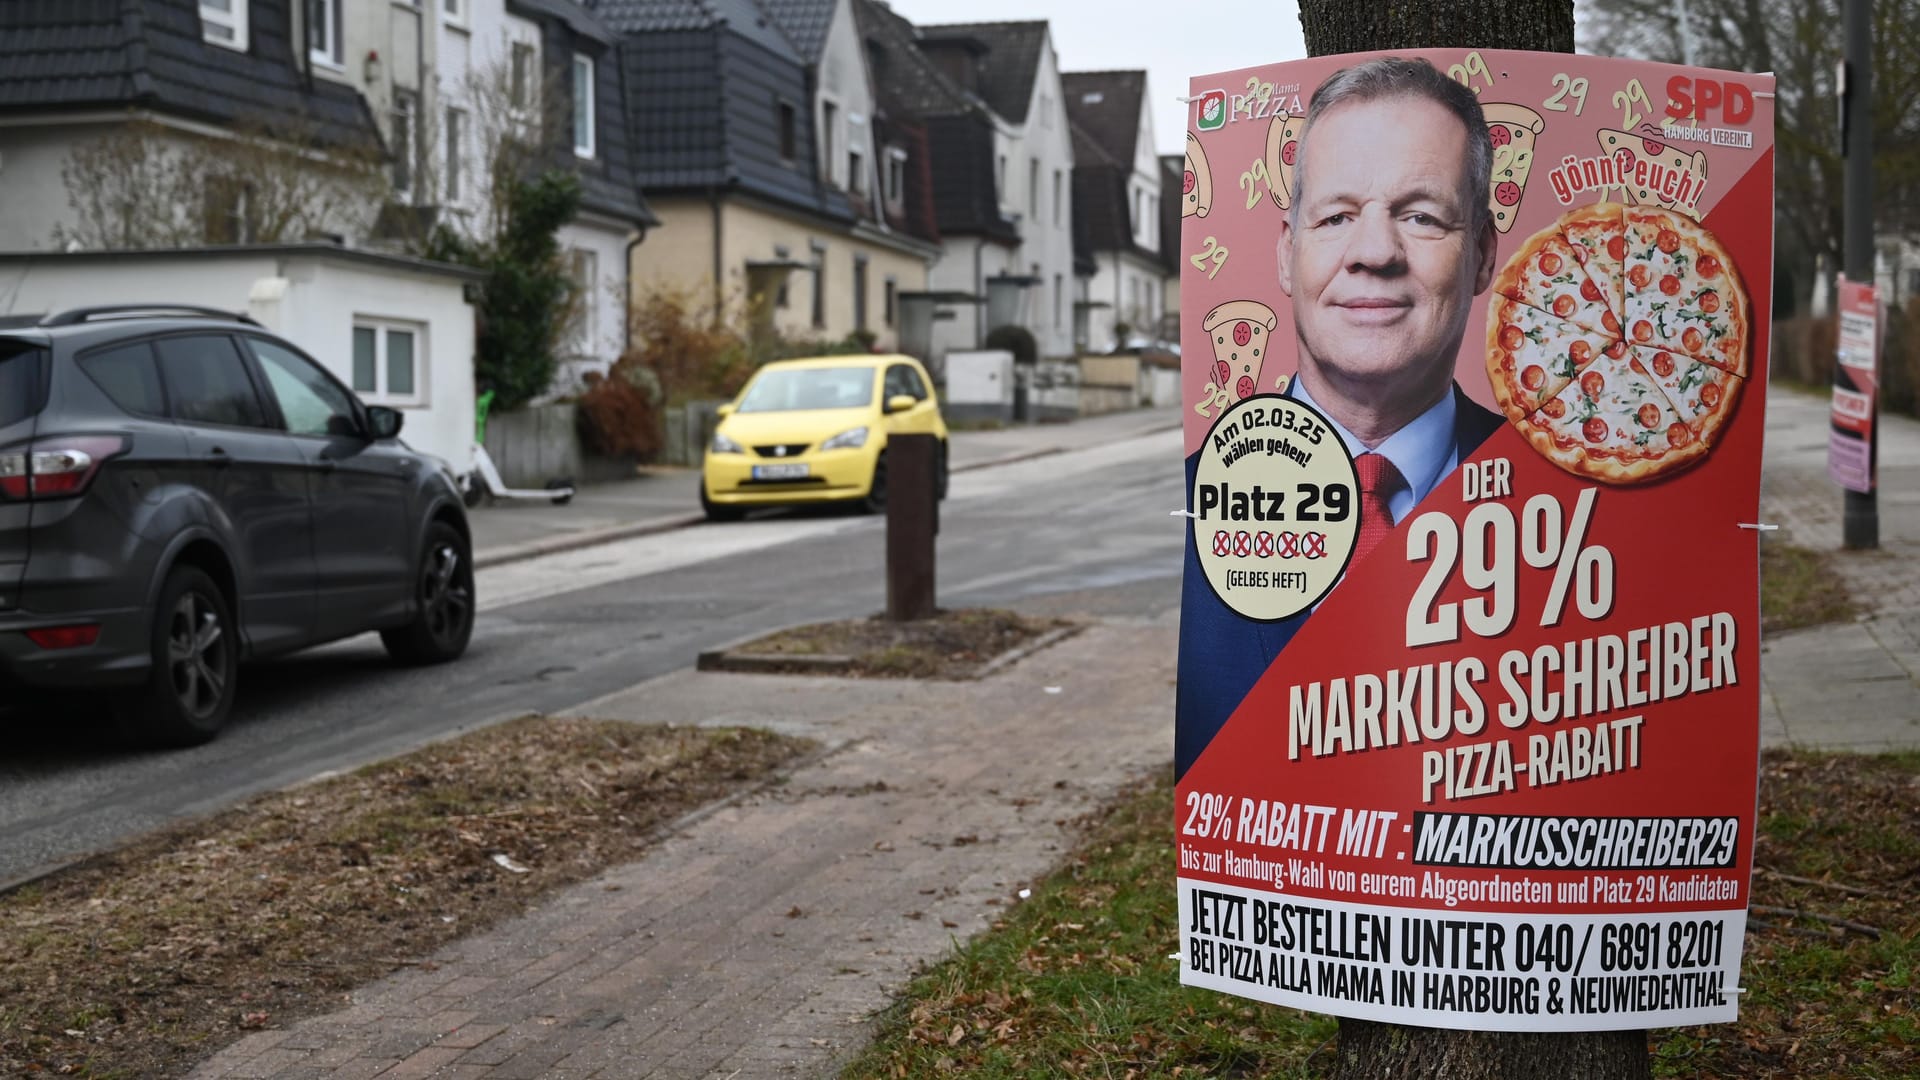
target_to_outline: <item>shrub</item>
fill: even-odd
[[[633,302],[629,318],[631,348],[615,363],[614,369],[643,368],[657,378],[663,405],[675,405],[701,398],[732,398],[755,369],[749,339],[730,324],[728,313],[700,300],[698,288],[660,281]]]
[[[645,368],[616,365],[605,378],[596,373],[587,376],[588,388],[578,399],[578,423],[589,445],[602,454],[613,457],[650,457],[659,450],[663,442],[661,390],[657,377]]]

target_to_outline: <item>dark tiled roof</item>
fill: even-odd
[[[925,172],[910,178],[908,200],[914,202],[913,182],[917,181],[933,225],[926,235],[973,235],[1007,243],[1018,243],[1018,231],[999,209],[994,177],[993,122],[983,102],[957,85],[917,48],[918,33],[911,24],[874,0],[855,0],[855,13],[867,50],[875,85],[878,111],[891,127],[923,131],[923,151],[910,151],[910,168],[918,160]]]
[[[1073,173],[1073,208],[1078,222],[1082,223],[1089,251],[1098,252],[1127,250],[1132,248],[1132,226],[1127,188],[1128,172],[1111,166],[1084,166],[1076,164]]]
[[[575,172],[581,183],[583,208],[646,226],[658,224],[639,187],[625,87],[626,74],[618,52],[608,42],[617,38],[597,19],[588,20],[569,0],[511,0],[511,7],[538,20],[544,34],[543,52],[548,58],[550,80],[570,99],[573,92],[570,60],[576,52],[594,59],[594,156],[588,160],[573,154],[570,133],[556,152],[560,165]]]
[[[980,42],[988,48],[986,54],[977,61],[979,95],[1001,116],[1014,123],[1024,123],[1027,118],[1042,54],[1048,39],[1048,24],[1044,21],[929,25],[921,28],[922,41],[933,43],[947,40]]]
[[[761,6],[792,42],[803,58],[811,64],[818,64],[840,0],[759,0]]]
[[[0,112],[141,106],[166,114],[220,124],[257,123],[270,131],[333,144],[378,141],[377,131],[363,98],[351,87],[304,77],[290,40],[289,5],[278,0],[251,0],[248,12],[248,48],[245,53],[204,42],[196,0],[6,0],[0,23]]]
[[[617,34],[596,14],[581,3],[570,0],[507,0],[508,10],[537,19],[544,18],[558,19],[576,36],[609,46],[617,42]]]
[[[1121,167],[1121,161],[1117,159],[1082,125],[1070,117],[1069,126],[1076,168],[1083,167],[1097,167],[1114,168]]]
[[[697,30],[723,27],[785,59],[803,60],[792,41],[775,21],[753,0],[600,0],[595,9],[610,27],[621,33],[650,33],[662,31]]]
[[[1062,82],[1067,114],[1077,129],[1083,129],[1113,161],[1132,167],[1136,154],[1146,79],[1145,71],[1110,71],[1062,74]],[[1079,144],[1076,140],[1076,163],[1079,159]]]

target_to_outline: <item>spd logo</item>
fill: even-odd
[[[1223,127],[1228,120],[1227,97],[1225,90],[1219,89],[1203,93],[1199,98],[1199,112],[1197,127],[1199,131],[1215,131]]]

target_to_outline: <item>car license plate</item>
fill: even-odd
[[[757,480],[787,480],[802,479],[809,476],[809,465],[805,463],[769,465],[753,466],[752,477]]]

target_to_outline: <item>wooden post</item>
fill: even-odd
[[[938,529],[938,506],[935,485],[936,439],[930,435],[890,435],[886,452],[887,496],[887,618],[893,621],[910,621],[932,617],[935,613],[935,539]]]

